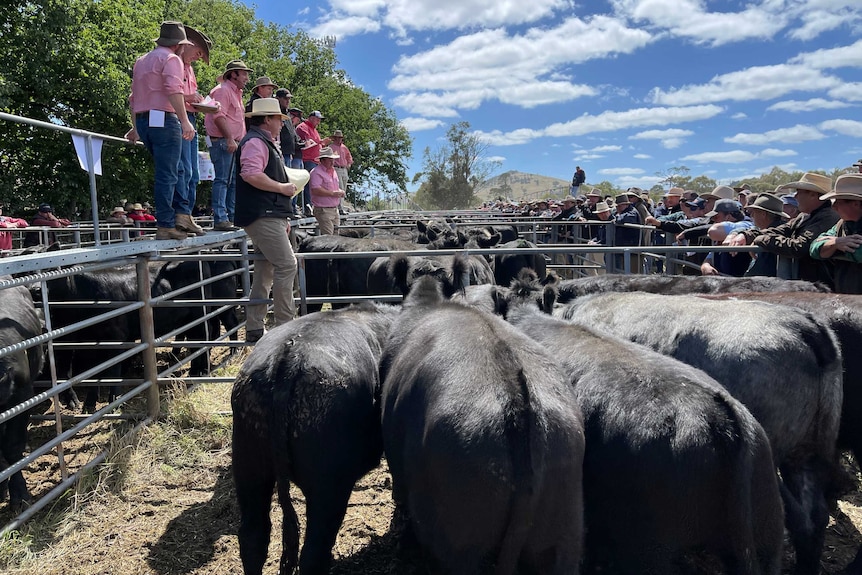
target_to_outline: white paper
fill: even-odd
[[[214,167],[211,161],[209,153],[201,151],[198,152],[199,172],[200,181],[213,181],[215,177]]]
[[[87,161],[87,155],[86,148],[87,144],[84,136],[72,134],[72,138],[76,153],[78,157],[81,168],[85,171],[89,171],[89,165]],[[94,162],[93,170],[96,175],[102,175],[101,152],[103,140],[95,137],[91,137],[92,147],[92,155]]]
[[[206,135],[205,138],[205,144],[207,148],[211,148],[213,144],[212,145],[212,141],[209,135]]]
[[[165,125],[165,112],[161,110],[149,110],[149,127],[154,128],[163,128]]]

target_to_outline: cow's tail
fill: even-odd
[[[820,378],[819,384],[820,396],[816,418],[813,424],[816,426],[814,436],[818,451],[831,464],[837,464],[835,448],[840,426],[841,411],[843,400],[843,361],[840,344],[833,330],[810,314],[805,314],[816,328],[812,331],[802,329],[802,345],[812,351],[815,357]]]
[[[507,522],[497,555],[495,575],[509,575],[516,572],[520,555],[531,530],[537,493],[536,468],[541,464],[534,459],[541,452],[537,447],[539,442],[536,416],[528,383],[522,368],[517,371],[517,389],[511,389],[509,403],[505,407],[504,430],[510,453],[512,468],[512,494]]]
[[[736,559],[740,573],[763,574],[777,573],[781,564],[783,540],[783,518],[778,487],[769,441],[765,433],[743,406],[720,394],[716,394],[715,400],[721,402],[727,413],[728,420],[736,428],[730,433],[724,434],[725,448],[734,462],[732,469],[733,476],[728,486],[728,508],[726,532],[730,538],[729,552]]]

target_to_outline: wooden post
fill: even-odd
[[[149,346],[143,352],[144,378],[152,383],[146,394],[148,416],[154,420],[158,418],[160,411],[160,397],[158,385],[158,374],[155,344],[153,309],[151,303],[151,286],[148,259],[144,257],[139,257],[136,266],[138,297],[145,305],[139,310],[141,341]]]

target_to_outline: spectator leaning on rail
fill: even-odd
[[[138,58],[134,64],[131,91],[129,99],[133,123],[132,129],[126,134],[126,138],[134,142],[140,139],[153,156],[155,167],[154,199],[156,207],[157,230],[156,240],[188,238],[187,233],[175,227],[176,219],[173,205],[178,181],[178,169],[183,141],[195,138],[195,130],[185,113],[183,93],[183,63],[177,53],[181,46],[192,44],[187,38],[184,27],[180,22],[165,21],[161,25],[160,37],[155,40],[157,47],[148,53]]]
[[[125,209],[121,206],[113,208],[110,216],[106,218],[106,222],[109,223],[118,224],[126,226],[130,226],[134,225],[134,220],[127,216]]]
[[[334,160],[339,157],[330,147],[321,148],[318,159],[319,164],[312,170],[309,185],[311,192],[311,201],[313,205],[313,215],[317,220],[320,234],[333,234],[335,229],[340,223],[338,207],[341,198],[345,196],[345,192],[338,187],[338,176],[334,168]]]
[[[778,191],[796,190],[796,197],[801,214],[781,225],[763,230],[750,229],[736,235],[729,240],[729,245],[739,246],[751,244],[760,246],[766,251],[776,254],[780,258],[776,276],[788,279],[800,279],[813,282],[820,281],[830,284],[831,278],[822,262],[814,259],[808,253],[814,239],[834,225],[840,219],[832,209],[828,200],[820,200],[821,196],[829,192],[833,186],[830,178],[816,173],[805,173],[799,181],[779,186]],[[791,266],[794,262],[798,267],[798,272]]]
[[[175,213],[175,226],[178,230],[198,235],[205,235],[204,230],[193,221],[192,214],[196,199],[196,192],[199,179],[198,142],[197,133],[194,138],[183,142],[178,170],[177,188],[173,198],[173,206]],[[203,97],[198,91],[198,86],[194,69],[191,64],[200,59],[209,65],[209,53],[213,42],[204,34],[187,25],[185,29],[187,38],[192,44],[182,46],[178,53],[184,64],[183,93],[185,105],[184,112],[193,126],[197,125],[197,112],[192,104],[203,102]]]
[[[26,220],[2,215],[3,205],[0,203],[0,228],[8,229],[11,228],[24,228],[29,226]],[[0,250],[12,250],[12,233],[4,231],[0,233]]]
[[[59,218],[55,215],[52,207],[48,203],[43,203],[38,208],[37,213],[31,221],[31,226],[58,228],[63,228],[68,226],[72,223],[67,219]],[[27,247],[39,244],[41,241],[41,232],[27,232],[23,246]],[[48,245],[57,242],[57,235],[53,232],[48,232],[46,239]]]
[[[249,131],[239,144],[236,216],[236,223],[242,226],[252,241],[255,251],[263,255],[265,259],[257,262],[250,297],[254,300],[266,299],[272,289],[274,304],[275,325],[280,325],[293,319],[296,311],[293,295],[293,285],[297,269],[297,262],[289,240],[291,208],[290,198],[298,192],[297,185],[289,182],[280,150],[275,143],[281,131],[283,121],[286,117],[281,112],[278,102],[272,98],[260,98],[253,102],[252,111],[246,114],[250,124]],[[255,342],[263,336],[266,304],[248,306],[247,319],[247,342]]]
[[[789,218],[783,210],[783,204],[781,198],[773,194],[764,193],[760,195],[746,208],[753,222],[755,228],[764,229],[775,227],[782,224]],[[776,254],[764,251],[759,253],[752,253],[751,256],[754,260],[745,274],[747,276],[775,276],[777,272],[777,258]],[[730,245],[733,236],[729,234],[723,241],[723,245]]]
[[[708,226],[707,235],[714,244],[720,244],[729,235],[749,228],[753,225],[750,221],[746,221],[741,206],[737,201],[730,199],[721,199],[716,202],[713,210],[705,215],[713,222]],[[750,253],[710,252],[701,265],[701,275],[724,275],[738,277],[743,276],[748,269],[751,262]]]
[[[641,224],[640,216],[631,203],[628,194],[620,194],[615,198],[616,211],[614,215],[614,219],[616,227],[615,232],[615,245],[620,246],[640,246],[641,231],[636,228],[625,227],[624,224]],[[615,254],[615,267],[621,270],[624,266],[624,259],[623,254]],[[632,259],[632,271],[636,273],[636,268],[638,261],[637,257]]]
[[[837,178],[834,189],[820,198],[825,201],[832,200],[832,208],[840,218],[838,222],[828,230],[817,237],[812,243],[810,249],[810,256],[817,260],[824,260],[831,263],[831,272],[835,291],[841,293],[862,294],[862,174],[845,174]]]
[[[210,143],[209,148],[215,174],[212,189],[213,231],[232,231],[237,229],[233,223],[236,193],[235,154],[239,141],[243,139],[246,132],[242,92],[252,71],[239,59],[227,63],[223,77],[223,81],[210,91],[210,97],[219,102],[219,111],[205,116],[205,126]]]

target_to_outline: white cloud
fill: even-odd
[[[662,178],[655,176],[622,176],[616,179],[615,182],[617,186],[622,188],[635,187],[639,187],[645,190],[649,189],[660,182]]]
[[[389,89],[403,93],[394,102],[412,113],[428,116],[436,114],[421,105],[429,100],[425,95],[430,93],[450,95],[448,110],[472,109],[491,99],[525,108],[570,101],[581,97],[599,95],[595,86],[575,82],[561,71],[581,62],[637,51],[652,39],[647,31],[628,28],[617,20],[602,16],[595,16],[589,22],[570,17],[553,28],[532,28],[521,34],[510,35],[504,28],[487,29],[459,36],[449,43],[436,46],[428,50],[400,58],[393,68],[394,74],[388,85]],[[571,38],[579,38],[574,44]],[[566,50],[558,49],[565,44]]]
[[[753,153],[740,150],[735,150],[726,152],[707,152],[685,156],[680,159],[684,161],[693,161],[699,163],[741,163],[750,161],[758,157]]]
[[[745,113],[741,112],[740,112],[733,114],[730,119],[738,120],[745,119],[748,117]]]
[[[835,100],[828,100],[821,98],[813,98],[805,101],[791,100],[776,103],[768,107],[766,111],[787,111],[796,113],[799,112],[808,112],[820,109],[837,109],[849,107],[851,104]]]
[[[684,37],[695,43],[717,45],[749,39],[760,39],[773,36],[787,24],[787,15],[769,9],[768,2],[761,6],[749,5],[746,9],[739,12],[709,12],[705,9],[706,2],[699,0],[613,0],[612,4],[617,12],[637,22],[647,22],[656,27],[670,30],[673,36]]]
[[[320,23],[309,29],[309,33],[312,37],[321,38],[325,36],[336,36],[339,40],[345,37],[378,32],[380,29],[380,23],[370,18],[362,16],[353,16],[327,20]]]
[[[643,174],[645,170],[638,168],[606,168],[598,170],[598,174],[607,175],[630,176]]]
[[[619,151],[623,148],[618,145],[605,145],[599,146],[594,148],[589,151],[593,152],[606,152]]]
[[[829,69],[845,67],[862,67],[862,39],[851,45],[817,50],[813,52],[800,54],[788,61],[789,64],[799,64],[819,69]]]
[[[841,119],[835,119],[822,122],[818,127],[823,130],[830,130],[835,131],[843,135],[858,137],[862,136],[862,122],[853,120]]]
[[[521,145],[542,137],[542,131],[533,129],[523,128],[504,133],[498,130],[490,132],[484,132],[479,129],[473,133],[484,142],[498,146]]]
[[[495,155],[497,156],[490,156],[482,159],[482,161],[489,163],[504,163],[507,158],[503,156]]]
[[[856,83],[844,83],[832,89],[827,94],[832,97],[850,101],[862,101],[862,82],[858,82]]]
[[[780,157],[793,156],[798,155],[796,151],[788,149],[783,150],[772,148],[767,148],[758,153],[758,157]]]
[[[646,154],[638,153],[640,154],[635,154],[633,157],[636,159],[650,159],[653,157],[647,154]]]
[[[814,92],[838,86],[841,82],[838,78],[824,75],[820,70],[803,65],[780,64],[767,66],[759,66],[715,76],[706,84],[692,85],[666,90],[654,87],[650,94],[652,101],[658,104],[679,106],[717,102],[730,100],[734,101],[765,100],[781,97],[788,93],[800,91]]]
[[[813,126],[801,125],[797,125],[792,127],[773,130],[761,134],[747,133],[739,133],[731,137],[723,139],[725,142],[734,144],[757,145],[765,145],[773,142],[790,143],[801,143],[807,141],[820,140],[826,137],[823,133]]]
[[[585,114],[569,122],[552,124],[545,128],[544,133],[549,136],[575,136],[598,132],[607,132],[630,128],[657,126],[694,121],[703,120],[714,117],[722,112],[723,108],[713,105],[704,106],[640,108],[617,112],[613,111],[607,111],[597,115]]]
[[[586,154],[574,156],[576,161],[585,160],[592,160],[604,158],[605,156],[601,154],[588,153]]]
[[[400,122],[408,131],[412,132],[433,129],[442,126],[444,122],[437,120],[415,117],[410,117],[402,120]]]
[[[824,32],[832,30],[846,24],[850,24],[850,15],[847,11],[835,12],[830,12],[823,10],[815,10],[801,14],[803,25],[790,30],[789,35],[792,38],[805,41],[815,38]]]
[[[685,138],[694,134],[694,131],[679,129],[668,129],[666,130],[650,130],[639,133],[629,137],[629,139],[657,139],[661,141],[661,145],[667,149],[674,149],[685,143]]]

